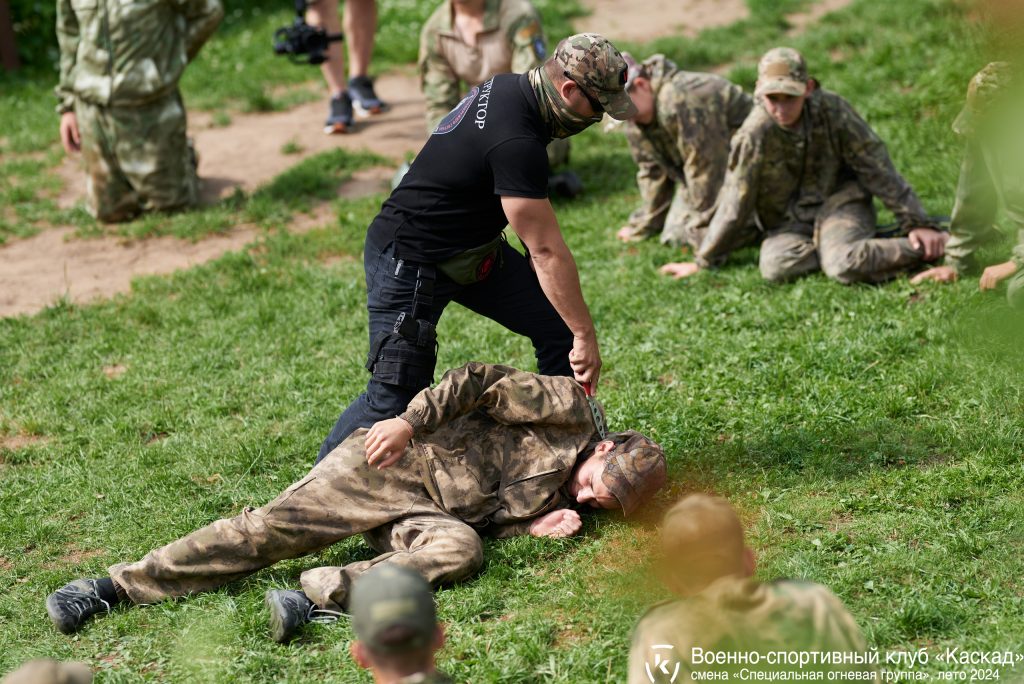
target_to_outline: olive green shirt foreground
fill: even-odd
[[[224,14],[220,0],[159,0],[147,2],[122,2],[115,0],[58,0],[56,29],[60,50],[60,79],[56,90],[59,112],[71,111],[76,97],[97,106],[136,106],[155,101],[174,92],[185,67],[215,30]]]
[[[756,664],[706,664],[704,652],[714,652],[713,658],[727,658],[729,654],[785,652],[804,653],[866,653],[867,646],[860,629],[841,601],[825,587],[809,582],[783,580],[770,583],[730,576],[719,579],[694,596],[657,605],[641,618],[635,630],[629,660],[629,684],[645,684],[674,681],[680,683],[697,681],[691,673],[712,671],[735,673],[744,668],[750,671],[875,670],[869,664],[801,665],[785,661],[769,665],[763,656]]]
[[[380,556],[341,567],[313,568],[302,573],[300,583],[308,598],[325,609],[344,610],[351,581],[379,562],[397,563],[414,569],[435,585],[465,578],[478,570],[484,557],[480,534],[501,537],[527,533],[532,519],[571,504],[563,490],[580,455],[599,438],[583,388],[571,378],[536,375],[502,366],[473,363],[447,373],[436,387],[419,392],[402,416],[412,424],[416,433],[400,461],[383,471],[366,464],[365,429],[356,430],[304,477],[266,505],[214,523],[150,553],[137,563],[112,565],[109,572],[134,603],[150,603],[170,597],[211,590],[282,560],[311,553],[361,532]]]
[[[655,55],[643,61],[644,69],[650,80],[655,99],[654,120],[648,124],[625,122],[624,131],[634,160],[638,166],[636,178],[642,203],[631,215],[628,224],[632,237],[651,237],[660,233],[660,242],[677,246],[688,243],[695,249],[699,247],[714,212],[715,203],[726,173],[731,137],[741,126],[753,107],[753,99],[738,86],[717,75],[683,71],[663,55]]]
[[[976,254],[979,247],[1000,238],[996,223],[1001,204],[1009,228],[1017,233],[1018,243],[1013,250],[1012,259],[1019,269],[1008,284],[1008,297],[1015,306],[1024,302],[1024,176],[1024,138],[1020,123],[1024,115],[1024,97],[1019,83],[1012,84],[1015,69],[1010,63],[998,62],[987,65],[972,78],[964,108],[952,129],[964,139],[965,145],[950,228],[951,237],[946,247],[946,264],[963,274],[977,269]]]
[[[879,198],[894,214],[904,234],[914,227],[935,227],[918,197],[894,166],[883,142],[845,99],[832,92],[817,89],[808,96],[796,131],[779,126],[761,105],[755,107],[732,141],[728,171],[708,233],[697,255],[698,264],[711,265],[728,254],[730,242],[753,218],[767,238],[762,250],[762,274],[775,281],[821,268],[828,274],[844,282],[882,279],[919,262],[919,255],[903,240],[872,240],[875,230],[871,196]],[[796,254],[780,254],[784,262],[781,266],[764,262],[769,238],[778,233],[790,233],[804,238]],[[840,226],[833,231],[825,230],[824,221],[832,217]],[[816,247],[822,251],[819,265]]]

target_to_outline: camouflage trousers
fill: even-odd
[[[870,198],[863,200],[849,201],[836,205],[826,202],[817,217],[814,225],[795,223],[780,229],[767,232],[761,246],[760,267],[763,278],[775,282],[782,282],[820,270],[833,279],[845,284],[861,282],[873,283],[885,281],[923,263],[923,254],[911,246],[907,238],[876,238],[876,215]]]
[[[686,188],[677,183],[672,201],[669,206],[659,238],[661,244],[677,247],[688,245],[694,252],[698,251],[708,231],[707,219],[691,208],[686,199]],[[755,245],[762,236],[755,223],[750,224],[723,243],[722,247],[725,254],[748,246]]]
[[[186,136],[186,114],[179,92],[175,92],[145,105],[130,107],[102,107],[80,100],[76,100],[75,111],[81,136],[83,159],[87,176],[87,200],[89,211],[100,221],[111,222],[127,220],[145,210],[171,210],[194,206],[198,199],[198,184],[195,154]]]
[[[301,479],[260,509],[247,509],[233,518],[219,520],[150,553],[138,562],[118,564],[108,570],[134,603],[143,604],[213,589],[280,561],[311,553],[361,532],[378,557],[338,567],[320,567],[307,570],[300,575],[301,589],[318,607],[344,611],[352,580],[380,562],[396,563],[416,570],[435,586],[467,577],[480,569],[483,557],[481,538],[472,527],[443,512],[427,493],[410,449],[400,463],[382,471],[368,467],[365,460],[365,429],[359,429]]]

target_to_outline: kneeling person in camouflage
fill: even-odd
[[[379,556],[371,560],[307,570],[300,576],[301,591],[267,592],[274,638],[284,642],[305,622],[347,610],[350,583],[368,569],[385,562],[413,568],[434,585],[465,579],[482,565],[481,534],[499,538],[522,534],[563,538],[579,532],[582,522],[574,506],[621,510],[628,515],[665,483],[666,471],[662,448],[636,431],[604,435],[600,410],[573,378],[537,375],[502,366],[473,363],[447,373],[437,387],[418,392],[402,415],[354,432],[304,476],[266,506],[218,521],[146,555],[141,561],[110,566],[110,578],[75,580],[47,597],[47,611],[60,632],[73,633],[90,617],[126,600],[139,605],[216,588],[285,559],[311,553],[361,532]]]
[[[819,88],[817,80],[809,77],[804,57],[791,48],[774,48],[760,59],[756,92],[758,103],[731,141],[729,168],[707,233],[695,256],[698,269],[719,264],[734,247],[735,239],[754,219],[764,235],[760,253],[760,268],[763,278],[779,283],[819,270],[840,283],[881,282],[941,257],[947,235],[939,231],[910,185],[897,171],[882,140],[843,97]],[[899,237],[878,236],[873,197],[877,197],[895,216],[899,225]],[[677,277],[691,276],[697,269],[665,269]]]

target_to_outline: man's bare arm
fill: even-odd
[[[553,209],[548,200],[513,197],[501,197],[502,206],[510,225],[527,247],[542,289],[550,302],[569,328],[574,337],[573,348],[570,354],[570,364],[578,381],[590,382],[596,390],[601,366],[601,361],[595,327],[583,297],[575,261],[562,236]]]

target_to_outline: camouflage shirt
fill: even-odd
[[[528,0],[486,0],[482,32],[478,33],[475,47],[467,44],[453,25],[454,12],[450,0],[445,0],[428,19],[421,32],[418,64],[420,69],[421,85],[426,101],[427,131],[432,133],[438,122],[457,105],[467,89],[479,84],[500,73],[523,73],[541,64],[546,56],[545,42],[538,13]]]
[[[215,30],[224,13],[220,0],[152,0],[148,2],[121,2],[113,0],[58,0],[56,29],[60,50],[60,79],[56,91],[59,112],[71,111],[76,97],[100,106],[133,106],[153,101],[170,93],[175,89],[185,67]]]
[[[1017,233],[1018,245],[1014,248],[1012,260],[1020,267],[1024,267],[1024,134],[1019,123],[1024,112],[1024,97],[1019,86],[1012,83],[1014,68],[1010,63],[996,62],[986,66],[972,78],[964,106],[952,129],[965,139],[965,147],[950,228],[950,239],[946,246],[946,263],[962,274],[976,267],[975,253],[981,245],[1000,239],[995,225],[1001,203],[1007,222]]]
[[[573,503],[559,490],[568,482],[578,457],[597,435],[594,419],[582,387],[572,378],[540,375],[498,365],[474,363],[447,372],[436,387],[419,392],[402,415],[414,428],[412,447],[423,473],[423,481],[432,499],[445,511],[486,534],[501,537],[525,533],[531,519]]]
[[[762,231],[775,231],[793,224],[812,225],[825,202],[852,201],[877,197],[891,210],[904,231],[917,226],[935,227],[912,188],[896,170],[881,139],[843,98],[829,91],[816,90],[807,98],[797,130],[791,130],[778,125],[761,105],[755,107],[732,141],[727,174],[709,231],[697,255],[699,263],[707,264],[723,256],[723,246],[754,217]]]
[[[625,122],[624,130],[633,158],[638,165],[637,182],[641,197],[641,205],[630,217],[628,225],[633,235],[652,236],[661,231],[677,184],[682,187],[687,211],[685,232],[706,227],[713,214],[716,199],[726,172],[730,139],[754,107],[752,98],[726,79],[710,74],[682,71],[663,55],[654,55],[643,62],[655,95],[655,118],[649,125]]]
[[[634,632],[629,661],[629,684],[657,682],[694,682],[693,672],[728,669],[728,665],[707,665],[692,657],[695,647],[706,651],[765,654],[772,651],[803,652],[866,652],[867,645],[858,626],[841,601],[825,587],[811,582],[782,580],[769,583],[729,576],[720,579],[690,598],[662,603],[649,610],[640,620]],[[796,671],[816,668],[783,663],[771,665],[762,658],[759,664],[733,666],[755,670]],[[853,669],[871,672],[873,668],[866,664],[817,669]],[[677,666],[679,670],[675,680],[671,677]]]

